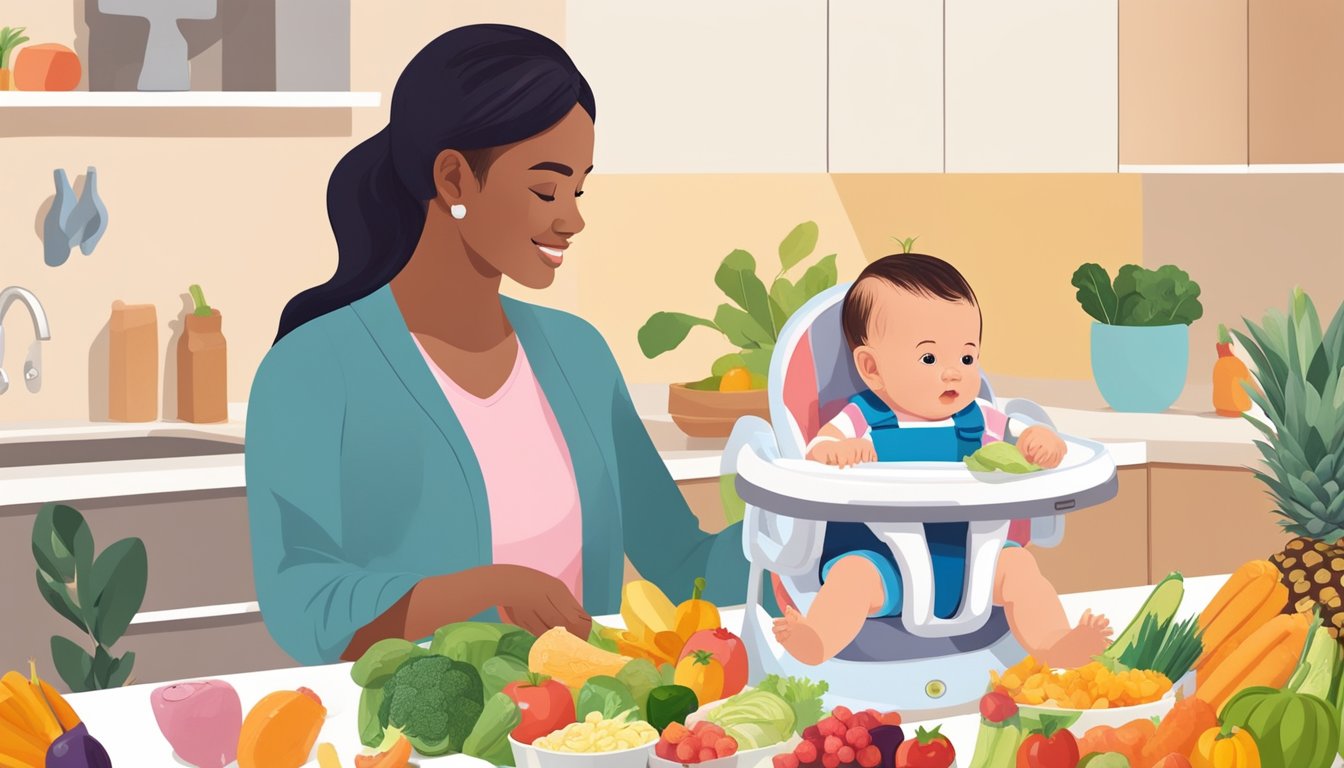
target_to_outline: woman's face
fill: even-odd
[[[586,226],[578,210],[578,199],[593,164],[594,122],[581,107],[576,106],[565,118],[539,135],[509,146],[493,158],[481,183],[469,172],[458,174],[457,199],[452,199],[452,185],[440,185],[440,202],[446,209],[453,204],[465,205],[466,215],[462,220],[453,220],[470,254],[501,274],[526,287],[535,289],[548,287],[562,263],[571,238]]]

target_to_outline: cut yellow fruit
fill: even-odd
[[[531,672],[548,676],[573,689],[581,688],[590,678],[597,676],[615,676],[633,659],[599,649],[576,637],[563,627],[556,627],[542,634],[530,649],[528,667]]]
[[[667,596],[655,585],[647,581],[632,581],[624,587],[621,609],[621,614],[629,631],[637,637],[653,639],[659,632],[676,632],[676,608]]]
[[[321,743],[317,749],[317,757],[320,768],[341,768],[339,758],[334,746],[330,743]]]

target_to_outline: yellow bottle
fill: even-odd
[[[1240,416],[1251,408],[1252,400],[1242,383],[1248,382],[1254,387],[1254,381],[1247,367],[1240,359],[1233,355],[1231,347],[1232,341],[1225,326],[1219,325],[1218,357],[1213,370],[1213,403],[1216,413],[1221,416],[1234,417]]]

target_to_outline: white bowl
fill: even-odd
[[[1196,684],[1195,672],[1191,671],[1177,682],[1164,696],[1156,701],[1134,706],[1102,709],[1070,709],[1036,705],[1018,705],[1022,716],[1041,715],[1065,719],[1061,726],[1069,729],[1075,736],[1080,737],[1089,729],[1100,726],[1118,728],[1136,720],[1164,717],[1176,704],[1178,692],[1183,698],[1194,695]]]
[[[655,754],[649,758],[649,768],[739,768],[740,755],[736,754],[731,756],[710,761],[695,763],[685,763],[664,759]]]
[[[759,748],[739,751],[735,756],[737,760],[737,768],[771,768],[773,757],[780,754],[792,752],[802,740],[800,736],[794,735],[789,739],[780,743]],[[724,704],[726,699],[709,703],[687,717],[686,722],[687,727],[692,727],[698,722],[706,720],[709,712]]]
[[[517,768],[647,768],[654,751],[656,742],[651,742],[647,745],[614,752],[590,753],[580,753],[558,752],[522,744],[510,737],[509,740]]]

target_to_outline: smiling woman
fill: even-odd
[[[290,655],[307,664],[354,658],[383,637],[422,639],[449,622],[497,616],[536,633],[561,625],[586,638],[590,611],[613,613],[618,609],[626,554],[644,577],[675,593],[703,575],[715,589],[707,598],[729,604],[743,599],[747,572],[738,527],[713,537],[702,532],[643,427],[609,348],[593,326],[574,316],[500,296],[503,277],[535,290],[551,285],[573,237],[585,228],[577,203],[593,163],[595,101],[587,83],[558,44],[536,33],[498,24],[454,29],[431,42],[410,62],[396,84],[388,127],[350,151],[331,175],[327,204],[340,255],[332,279],[295,297],[283,312],[277,339],[258,370],[249,399],[246,462],[254,567],[260,607],[271,634]]]

